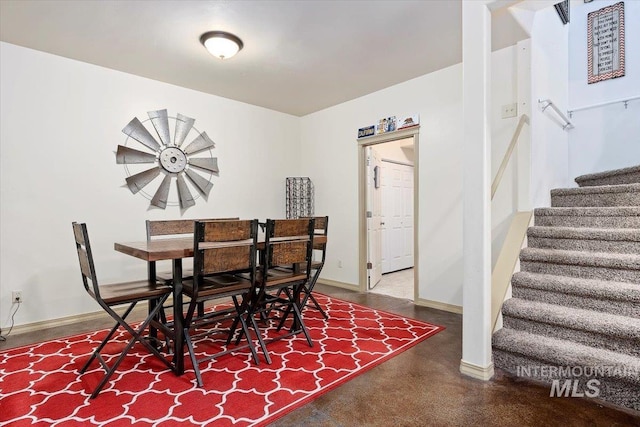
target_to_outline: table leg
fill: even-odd
[[[177,376],[184,374],[184,345],[183,322],[183,310],[182,287],[182,266],[181,259],[173,259],[173,286],[174,328],[174,363]]]
[[[147,263],[148,271],[148,279],[150,283],[155,282],[156,278],[156,265],[155,260]],[[153,345],[157,347],[157,329],[151,325],[149,327],[149,336],[151,341]],[[149,299],[148,306],[149,314],[153,311],[156,305],[156,301]]]

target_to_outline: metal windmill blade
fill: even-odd
[[[148,163],[154,163],[157,159],[156,155],[150,153],[144,152],[127,147],[126,146],[118,145],[116,156],[116,164],[125,164]]]
[[[196,187],[203,196],[207,197],[213,185],[212,183],[203,177],[198,174],[192,169],[187,169],[185,172],[187,177]]]
[[[128,136],[136,140],[154,151],[158,151],[160,148],[160,146],[155,139],[138,119],[134,117],[125,128],[121,131]]]
[[[190,192],[185,181],[180,173],[177,177],[177,186],[180,204],[181,208],[185,209],[196,204]]]
[[[157,190],[150,203],[152,205],[164,209],[166,208],[171,182],[171,175],[166,175],[163,180],[161,184]]]
[[[174,139],[174,143],[177,147],[181,147],[186,137],[191,130],[195,121],[196,120],[178,113],[176,118]]]
[[[135,194],[156,178],[160,174],[160,170],[157,166],[153,168],[131,176],[125,179],[130,190]]]
[[[196,167],[216,173],[220,172],[219,171],[217,163],[217,158],[189,158],[189,164]]]
[[[167,110],[165,108],[164,110],[160,110],[148,112],[148,115],[163,145],[167,146],[171,143],[170,139],[169,130],[169,126]]]
[[[183,150],[187,154],[193,154],[215,146],[215,143],[207,136],[206,132],[203,132]]]

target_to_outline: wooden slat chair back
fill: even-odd
[[[192,237],[194,233],[194,226],[197,219],[181,219],[177,220],[146,220],[147,241],[157,238],[178,237]],[[173,280],[173,275],[171,270],[161,271],[157,271],[156,262],[151,262],[148,267],[151,269],[150,276],[155,276],[157,280],[161,281],[167,284],[171,284]],[[192,278],[193,274],[193,270],[190,266],[184,267],[182,276],[183,280]],[[203,219],[200,221],[214,221],[237,220],[240,218],[217,218]],[[199,314],[202,315],[205,309],[204,304],[199,307]],[[163,308],[167,310],[172,306],[168,305]]]
[[[289,333],[281,338],[302,332],[305,336],[310,347],[314,345],[302,318],[299,305],[301,292],[304,286],[308,283],[310,275],[310,266],[313,248],[312,243],[312,237],[314,230],[314,219],[309,217],[304,219],[295,219],[267,220],[266,224],[264,248],[261,254],[261,269],[258,276],[259,290],[257,302],[254,308],[256,313],[269,314],[274,306],[278,305],[284,314],[280,317],[277,331],[282,328],[289,315],[293,313],[293,321]],[[287,269],[291,264],[300,268]]]
[[[172,292],[171,287],[147,280],[99,285],[96,273],[86,224],[73,222],[72,225],[84,288],[95,301],[117,322],[80,370],[81,374],[85,372],[93,361],[97,360],[105,371],[105,374],[93,391],[90,397],[95,398],[101,391],[135,343],[139,342],[164,363],[168,368],[172,369],[172,365],[166,357],[142,337],[142,333],[151,325],[167,334],[172,333],[158,320],[160,307]],[[114,363],[109,367],[101,352],[121,326],[132,336]],[[135,329],[127,323],[126,319],[138,302],[149,302],[153,308],[148,314],[147,318]],[[128,304],[124,314],[120,315],[114,311],[113,306]]]
[[[257,238],[258,220],[233,220],[217,221],[199,221],[195,222],[194,247],[194,279],[184,282],[184,292],[191,300],[185,319],[185,338],[195,372],[198,385],[203,385],[199,364],[241,349],[249,348],[257,365],[259,361],[249,330],[249,323],[253,327],[256,337],[262,337],[255,319],[250,319],[249,308],[255,289]],[[202,355],[203,351],[195,352],[194,343],[200,338],[207,337],[217,333],[226,333],[226,346],[213,354]],[[195,317],[196,306],[202,302],[232,298],[233,304],[231,308],[216,309],[211,312]],[[230,345],[238,323],[242,328],[242,336],[246,337],[246,345],[238,346],[240,339],[236,340],[236,346]],[[267,357],[266,346],[261,342],[263,354]],[[225,322],[231,322],[228,328]]]
[[[182,219],[178,220],[147,220],[146,224],[147,240],[149,241],[155,238],[180,237],[189,237],[193,236],[194,230],[194,226],[196,219]],[[164,281],[168,283],[172,280],[172,274],[170,271],[166,272],[160,272],[154,271],[158,280]],[[203,219],[200,221],[237,220],[240,218],[219,218]],[[189,278],[192,276],[192,269],[183,269],[183,278]],[[155,262],[152,267],[155,269]]]

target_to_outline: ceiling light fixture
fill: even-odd
[[[210,53],[214,56],[224,60],[230,58],[243,48],[243,44],[242,40],[233,34],[221,31],[212,31],[204,33],[200,38],[200,41]]]

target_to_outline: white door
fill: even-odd
[[[413,249],[413,166],[386,161],[382,161],[381,181],[382,197],[382,246],[383,250],[382,259],[382,274],[413,267],[414,262]]]
[[[381,162],[375,149],[368,147],[367,150],[367,210],[368,252],[368,285],[369,289],[373,289],[380,281],[382,277],[382,237],[381,233],[382,193],[380,185]]]

